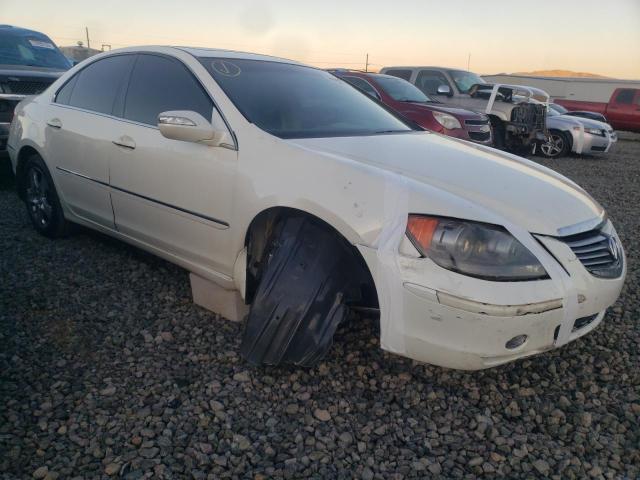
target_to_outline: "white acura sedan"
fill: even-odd
[[[161,256],[228,290],[237,290],[250,307],[240,351],[252,363],[314,365],[328,350],[337,327],[352,307],[379,308],[381,345],[385,349],[424,362],[460,369],[486,368],[559,347],[595,329],[619,294],[626,274],[624,253],[616,233],[602,208],[581,188],[568,179],[527,160],[488,148],[418,130],[361,92],[327,72],[282,59],[228,51],[169,47],[126,48],[92,57],[66,73],[44,93],[19,104],[10,130],[9,149],[20,192],[36,230],[51,238],[64,234],[70,221],[96,229]]]

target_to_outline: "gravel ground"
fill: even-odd
[[[50,241],[35,234],[13,190],[3,189],[0,198],[0,478],[92,478],[105,476],[176,478],[335,478],[392,479],[429,477],[466,478],[507,476],[513,478],[638,478],[640,474],[640,410],[639,317],[640,136],[631,136],[605,158],[571,158],[542,162],[584,185],[610,212],[629,256],[629,275],[620,300],[595,333],[553,352],[484,372],[466,373],[418,364],[379,350],[374,320],[358,320],[342,328],[327,360],[315,369],[249,367],[238,355],[242,325],[224,321],[191,304],[187,274],[177,267],[101,235],[84,231],[64,240]]]

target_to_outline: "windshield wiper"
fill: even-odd
[[[412,130],[379,130],[381,131],[377,131],[373,132],[376,134],[380,134],[397,133],[401,133],[410,131]]]

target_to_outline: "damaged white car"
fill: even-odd
[[[488,148],[418,130],[354,88],[329,73],[284,59],[217,50],[162,47],[124,49],[94,56],[66,73],[42,94],[19,104],[10,130],[9,149],[20,193],[36,230],[52,238],[65,234],[70,221],[90,227],[155,253],[228,290],[237,290],[250,307],[240,350],[251,363],[312,365],[324,356],[350,307],[379,308],[381,348],[421,361],[459,369],[483,369],[558,347],[595,329],[619,295],[626,273],[624,253],[612,224],[599,204],[573,182],[532,162]]]

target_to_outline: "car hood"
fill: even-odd
[[[592,119],[587,118],[568,115],[559,115],[555,116],[547,116],[547,125],[564,125],[571,126],[576,125],[576,123],[582,124],[586,128],[600,129],[611,130],[612,128],[609,124],[599,121]]]
[[[465,120],[472,120],[470,119],[478,120],[484,117],[476,112],[474,112],[460,108],[453,107],[449,107],[438,103],[423,103],[411,102],[407,105],[411,105],[412,109],[420,111],[420,110],[437,111],[450,114],[458,118]]]
[[[490,148],[469,143],[426,132],[370,136],[287,140],[288,142],[318,153],[352,160],[401,175],[463,199],[473,205],[477,205],[533,233],[557,236],[560,229],[596,219],[603,215],[602,207],[576,184],[551,170],[525,159]],[[424,198],[424,213],[429,214],[429,198]]]

